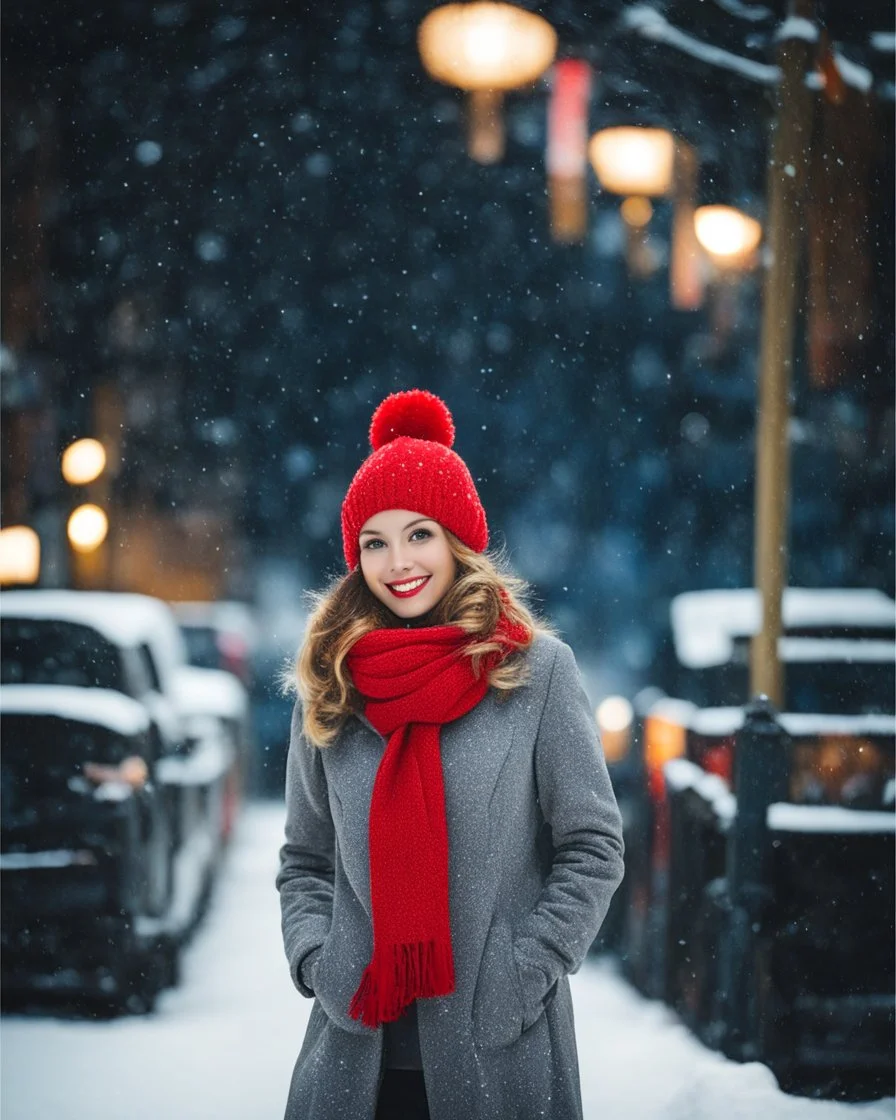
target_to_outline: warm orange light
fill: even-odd
[[[596,710],[595,716],[599,731],[603,752],[607,762],[614,763],[622,761],[628,754],[630,747],[633,713],[632,704],[623,696],[609,696],[602,701]]]
[[[106,453],[102,444],[94,439],[87,438],[77,440],[66,449],[62,457],[62,473],[67,482],[74,485],[84,485],[96,479],[104,470],[106,463]]]
[[[76,551],[84,553],[93,551],[103,542],[108,532],[108,518],[104,511],[98,506],[91,504],[84,504],[75,509],[69,518],[67,528],[68,537],[72,546]]]
[[[553,61],[557,44],[557,34],[545,18],[507,3],[479,2],[466,4],[449,4],[434,9],[421,22],[418,32],[418,47],[422,62],[428,73],[437,80],[466,90],[509,90],[534,82]]]
[[[648,199],[641,196],[632,196],[625,199],[620,206],[620,213],[626,225],[636,229],[640,229],[648,225],[653,214],[653,208]]]
[[[671,133],[662,129],[642,127],[615,127],[595,132],[589,143],[589,157],[602,188],[617,195],[655,197],[668,194],[672,188],[674,171],[675,139]]]
[[[0,584],[30,584],[38,582],[40,568],[40,541],[36,531],[26,526],[13,526],[0,530]]]
[[[90,781],[100,784],[112,782],[124,783],[136,789],[142,789],[149,777],[148,767],[144,759],[137,755],[129,756],[116,766],[88,761],[83,764],[83,772]]]
[[[685,755],[687,730],[681,725],[660,716],[650,715],[645,718],[644,731],[644,755],[647,768],[652,771],[660,771],[667,761]]]
[[[699,243],[715,262],[723,267],[740,268],[751,259],[762,237],[762,228],[759,222],[735,208],[722,205],[712,205],[698,208],[694,215],[695,232]]]

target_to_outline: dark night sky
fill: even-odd
[[[405,0],[313,6],[125,3],[107,12],[76,2],[4,6],[4,254],[13,269],[27,267],[28,243],[17,207],[33,181],[40,181],[48,258],[39,280],[43,312],[27,343],[65,369],[56,389],[74,431],[93,383],[115,376],[132,402],[131,469],[120,480],[124,499],[184,503],[194,500],[201,477],[237,466],[245,487],[239,519],[254,552],[295,555],[315,583],[338,562],[338,503],[365,450],[368,415],[386,392],[415,385],[444,395],[456,417],[459,449],[476,476],[492,525],[562,628],[582,642],[624,652],[634,672],[646,668],[671,593],[692,587],[748,585],[752,577],[752,470],[759,284],[748,280],[739,297],[737,325],[718,355],[706,358],[707,313],[670,312],[664,268],[644,284],[627,279],[615,200],[600,195],[593,178],[589,235],[583,246],[559,247],[549,239],[543,163],[546,95],[543,87],[507,98],[508,152],[499,167],[479,168],[464,153],[461,96],[427,79],[416,56],[415,29],[428,7]],[[814,436],[794,453],[795,516],[791,584],[892,586],[892,468],[876,402],[890,400],[889,375],[830,394],[812,392],[797,369],[795,409]],[[591,126],[622,89],[680,126],[739,196],[761,196],[769,96],[745,81],[614,35],[611,20],[622,4],[542,5],[559,29],[563,53],[589,56],[604,76],[593,98]],[[665,5],[679,25],[766,59],[774,19],[746,29],[717,3]],[[853,29],[842,6],[828,5],[829,21],[863,40],[881,10]],[[659,205],[653,235],[661,253],[667,247],[669,213]],[[878,265],[891,278],[892,235]],[[876,184],[881,199],[893,198],[886,175]]]

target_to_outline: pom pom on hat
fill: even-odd
[[[455,429],[451,414],[445,403],[435,395],[423,390],[408,390],[390,395],[376,408],[371,421],[369,434],[371,447],[375,451],[401,436],[436,442],[450,448],[454,443]]]
[[[446,404],[434,394],[421,390],[409,390],[391,394],[374,411],[369,430],[372,452],[356,472],[342,505],[343,550],[349,571],[356,568],[360,560],[359,533],[365,522],[379,512],[389,509],[412,510],[438,522],[474,551],[481,552],[487,547],[488,531],[485,513],[467,466],[452,448],[455,432],[452,416]]]

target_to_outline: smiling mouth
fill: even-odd
[[[392,594],[400,598],[407,598],[415,595],[430,581],[431,575],[401,582],[386,585]]]

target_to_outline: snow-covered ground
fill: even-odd
[[[7,1015],[0,1024],[0,1109],[4,1120],[261,1120],[281,1118],[292,1067],[311,1007],[289,983],[280,941],[279,912],[273,881],[283,819],[282,806],[251,805],[242,818],[205,923],[184,956],[181,986],[162,995],[155,1015],[107,1022],[81,1022]],[[573,981],[586,1120],[858,1120],[890,1120],[896,1113],[893,1099],[858,1106],[798,1099],[781,1094],[765,1066],[732,1064],[698,1044],[663,1005],[641,999],[615,974],[610,962],[588,962]]]

